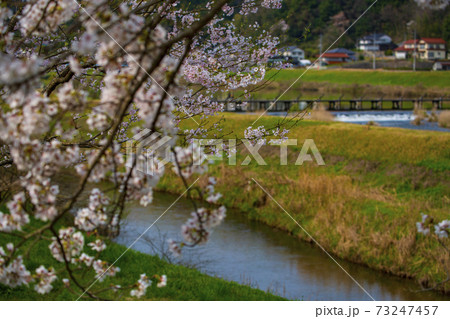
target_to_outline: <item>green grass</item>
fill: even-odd
[[[138,280],[140,274],[145,273],[149,276],[166,274],[168,278],[167,286],[163,288],[157,288],[155,284],[148,288],[146,297],[141,299],[148,300],[285,300],[282,298],[244,285],[203,274],[197,270],[178,265],[169,264],[156,256],[147,255],[133,250],[130,250],[120,258],[115,265],[121,269],[115,277],[108,277],[104,282],[96,284],[89,290],[93,292],[110,285],[120,285],[124,287],[134,283]],[[61,278],[66,278],[67,274],[59,274],[59,280],[53,283],[54,288],[49,294],[41,295],[34,290],[34,285],[11,288],[0,284],[0,300],[76,300],[82,292],[73,286],[73,293],[61,284]],[[40,241],[33,249],[25,263],[28,270],[33,270],[42,264],[61,268],[62,264],[55,261],[50,254],[47,241]],[[127,247],[109,241],[107,250],[101,252],[100,259],[109,261],[113,261],[120,257]],[[0,234],[0,247],[9,242],[15,242],[17,238],[4,234]],[[88,286],[93,277],[91,273],[90,276],[81,276],[79,280]],[[101,294],[103,298],[112,299],[116,297],[113,293]],[[133,299],[128,295],[123,295],[120,299]],[[88,251],[91,256],[95,252]]]
[[[299,140],[299,146],[289,148],[287,166],[279,166],[279,149],[275,146],[263,146],[260,151],[268,166],[257,166],[254,160],[247,166],[240,165],[248,153],[241,148],[237,157],[237,166],[229,166],[226,161],[218,162],[210,167],[210,173],[218,178],[218,189],[224,196],[221,203],[239,209],[250,218],[286,231],[303,240],[310,240],[302,231],[251,179],[256,179],[324,248],[342,258],[397,275],[412,277],[426,285],[445,279],[444,266],[436,261],[450,262],[450,257],[437,245],[436,240],[418,235],[414,226],[423,211],[440,220],[447,218],[450,202],[450,134],[446,133],[365,126],[341,123],[302,121],[299,126],[291,130],[289,137]],[[311,164],[300,166],[293,165],[306,138],[313,139],[325,160],[326,166]],[[242,137],[244,129],[250,125],[257,116],[229,114],[225,116],[224,132],[233,132],[230,136]],[[160,183],[159,188],[166,191],[181,192],[183,188],[172,174],[167,174]],[[269,128],[281,120],[275,117],[262,117],[255,126],[264,125]],[[440,288],[449,291],[450,284]],[[206,183],[202,176],[199,185]]]
[[[283,93],[282,100],[305,99],[336,99],[341,98],[346,99],[363,97],[368,98],[401,98],[439,97],[447,96],[450,78],[446,72],[406,71],[364,70],[332,69],[323,70],[289,69],[284,69],[279,71],[269,70],[266,75],[265,79],[270,81],[261,88],[259,84],[249,90],[253,99],[273,99],[279,97]],[[242,90],[237,90],[232,94],[239,99],[243,94]],[[217,97],[226,98],[229,92]]]
[[[312,82],[324,82],[344,84],[352,84],[356,83],[360,84],[381,85],[412,86],[421,85],[425,87],[431,87],[448,88],[450,85],[450,78],[446,72],[439,72],[419,71],[415,72],[405,71],[401,71],[347,70],[343,69],[331,70],[314,70],[310,69],[301,77],[301,81]],[[305,69],[284,69],[274,76],[274,81],[287,81],[291,82],[295,80],[305,72]],[[271,78],[277,71],[269,71],[265,78]]]

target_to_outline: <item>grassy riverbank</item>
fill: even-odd
[[[238,153],[236,166],[230,166],[226,161],[218,162],[210,167],[210,172],[218,178],[218,189],[224,196],[222,202],[230,207],[235,207],[250,218],[284,230],[305,241],[312,241],[251,179],[256,180],[328,251],[342,258],[400,276],[412,277],[426,285],[445,279],[444,264],[448,265],[450,261],[435,240],[417,234],[415,224],[420,218],[420,212],[427,213],[439,220],[449,218],[450,192],[450,135],[446,133],[419,131],[345,124],[304,121],[290,132],[289,137],[299,140],[299,145],[289,147],[287,166],[279,166],[279,146],[265,146],[259,151],[268,165],[259,167],[254,160],[247,166],[240,165],[247,154],[242,148]],[[304,140],[310,138],[314,140],[325,161],[326,166],[318,166],[314,164],[294,165]],[[229,114],[225,116],[224,132],[234,132],[230,136],[242,137],[244,129],[250,125],[257,116]],[[182,191],[182,186],[173,174],[167,174],[159,184],[159,190],[178,192]],[[279,119],[275,117],[263,117],[256,125],[273,126]],[[450,291],[449,283],[442,290]],[[198,183],[206,183],[203,177]]]
[[[101,287],[107,287],[111,284],[125,286],[136,282],[140,274],[145,273],[150,276],[154,274],[166,274],[168,278],[168,285],[163,288],[157,288],[155,284],[148,288],[146,297],[141,299],[148,300],[283,300],[283,298],[250,287],[203,274],[196,270],[177,265],[170,264],[157,257],[141,253],[134,250],[130,250],[120,258],[115,265],[122,270],[113,278],[108,277],[103,283],[92,286],[91,291],[95,291]],[[0,284],[0,300],[76,300],[82,292],[75,288],[71,293],[59,280],[53,284],[54,288],[51,293],[44,295],[38,294],[34,289],[34,283],[28,287],[22,286],[14,289]],[[41,241],[30,253],[30,257],[26,262],[27,269],[34,269],[42,265],[59,265],[50,254],[47,243]],[[115,243],[109,242],[106,250],[101,253],[100,258],[104,260],[114,261],[125,251],[126,247]],[[16,238],[0,233],[0,247],[9,242],[15,242]],[[132,300],[128,294],[119,299],[126,300]],[[86,280],[80,279],[84,284],[89,285],[85,281],[94,277],[90,276]],[[114,298],[114,295],[107,295],[106,298]]]

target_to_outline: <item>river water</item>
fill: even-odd
[[[415,125],[411,123],[414,120],[415,116],[412,111],[340,111],[336,112],[331,112],[335,117],[335,121],[366,125],[370,121],[376,122],[379,126],[388,127],[394,127],[419,130],[429,130],[446,132],[450,132],[450,129],[439,127],[437,123],[435,122],[422,121],[421,125]],[[279,116],[286,116],[287,112],[269,112],[268,115]]]
[[[378,125],[388,127],[395,127],[420,130],[429,130],[450,132],[450,129],[439,127],[437,123],[435,122],[422,121],[421,125],[415,125],[411,123],[414,120],[415,116],[412,111],[346,111],[341,112],[332,112],[335,116],[336,121],[358,124],[367,124],[367,122],[372,121],[378,123]]]
[[[176,262],[193,266],[205,273],[255,287],[290,299],[301,300],[371,300],[369,296],[328,256],[318,248],[257,222],[249,221],[237,211],[229,211],[226,219],[223,224],[216,228],[208,244],[185,250],[181,259]],[[358,265],[337,259],[340,265],[376,300],[450,300],[450,297],[431,292],[412,292],[419,288],[413,281],[392,276]],[[132,248],[142,252],[164,256],[167,252],[166,245],[167,238],[180,239],[180,227],[186,220],[192,210],[191,202],[181,199],[165,213]],[[145,208],[130,204],[130,213],[123,222],[121,233],[116,241],[121,244],[128,246],[142,233],[178,198],[170,194],[158,193],[152,204]]]

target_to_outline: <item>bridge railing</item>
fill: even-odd
[[[268,110],[268,112],[282,112],[300,110],[320,105],[324,106],[327,110],[334,111],[342,111],[397,110],[411,110],[417,107],[428,109],[450,109],[450,98],[443,97],[437,98],[395,98],[386,99],[380,98],[336,99],[312,99],[280,100],[276,101],[270,100],[249,100],[245,101],[237,100],[223,100],[218,102],[223,103],[226,111],[233,112],[256,112]]]

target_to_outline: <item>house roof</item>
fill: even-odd
[[[410,40],[405,40],[407,41],[403,42],[403,45],[408,44],[412,44],[417,43],[415,44],[419,43],[420,40],[418,39],[413,40],[415,39],[408,39]]]
[[[303,51],[303,50],[295,46],[290,46],[282,48],[279,50],[282,52],[287,52],[295,50],[298,50]]]
[[[445,40],[444,40],[441,38],[421,38],[421,42],[422,41],[429,44],[446,44]]]
[[[336,48],[331,50],[330,50],[326,53],[343,53],[349,55],[355,55],[355,52],[348,49],[342,48]]]
[[[327,52],[322,55],[322,57],[327,58],[349,58],[349,55],[345,53],[333,53]]]
[[[398,48],[394,49],[394,51],[403,52],[414,51],[414,48],[407,48],[403,46],[399,46],[401,47],[396,47]]]
[[[388,36],[388,35],[380,33],[377,33],[373,34],[367,35],[361,38],[363,40],[373,40],[375,37],[375,40],[377,40],[381,38],[381,37]]]

